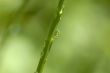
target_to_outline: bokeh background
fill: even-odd
[[[62,18],[57,29],[60,31],[60,34],[53,44],[50,54],[49,54],[47,62],[44,69],[43,73],[110,73],[110,0],[65,0],[65,4],[64,2],[65,7]],[[47,36],[50,25],[52,21],[55,17],[55,13],[57,5],[59,0],[0,0],[0,73],[34,73],[37,67],[40,56],[40,54],[44,46],[44,42]]]

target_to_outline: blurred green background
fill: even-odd
[[[60,32],[59,38],[55,40],[53,44],[52,49],[48,57],[48,59],[44,69],[43,73],[110,73],[110,0],[65,0],[65,4],[64,2],[65,7],[62,19],[59,24],[58,28],[57,28]],[[37,67],[38,62],[40,57],[40,54],[44,46],[44,42],[47,36],[50,25],[55,16],[55,13],[57,5],[59,0],[29,0],[29,1],[25,8],[23,10],[23,4],[24,6],[27,0],[0,0],[0,53],[0,73],[34,73]],[[22,10],[21,12],[18,10]]]

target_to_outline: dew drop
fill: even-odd
[[[59,13],[61,15],[62,15],[64,8],[64,6],[62,6],[62,8]]]
[[[54,37],[52,37],[50,42],[53,42],[54,41]]]
[[[63,10],[62,10],[59,12],[60,16],[63,12]]]
[[[57,29],[54,33],[54,38],[58,38],[60,35],[60,31]]]

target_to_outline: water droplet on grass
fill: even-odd
[[[54,33],[54,38],[58,38],[60,35],[60,31],[57,29]]]

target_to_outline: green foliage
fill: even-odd
[[[47,38],[45,42],[44,48],[41,54],[41,56],[37,69],[38,70],[34,73],[42,73],[43,68],[45,63],[47,59],[47,57],[49,53],[53,42],[55,38],[53,37],[57,35],[54,34],[57,26],[61,18],[62,12],[63,12],[62,9],[63,11],[63,6],[64,0],[60,0],[57,8],[56,16],[51,25]]]

